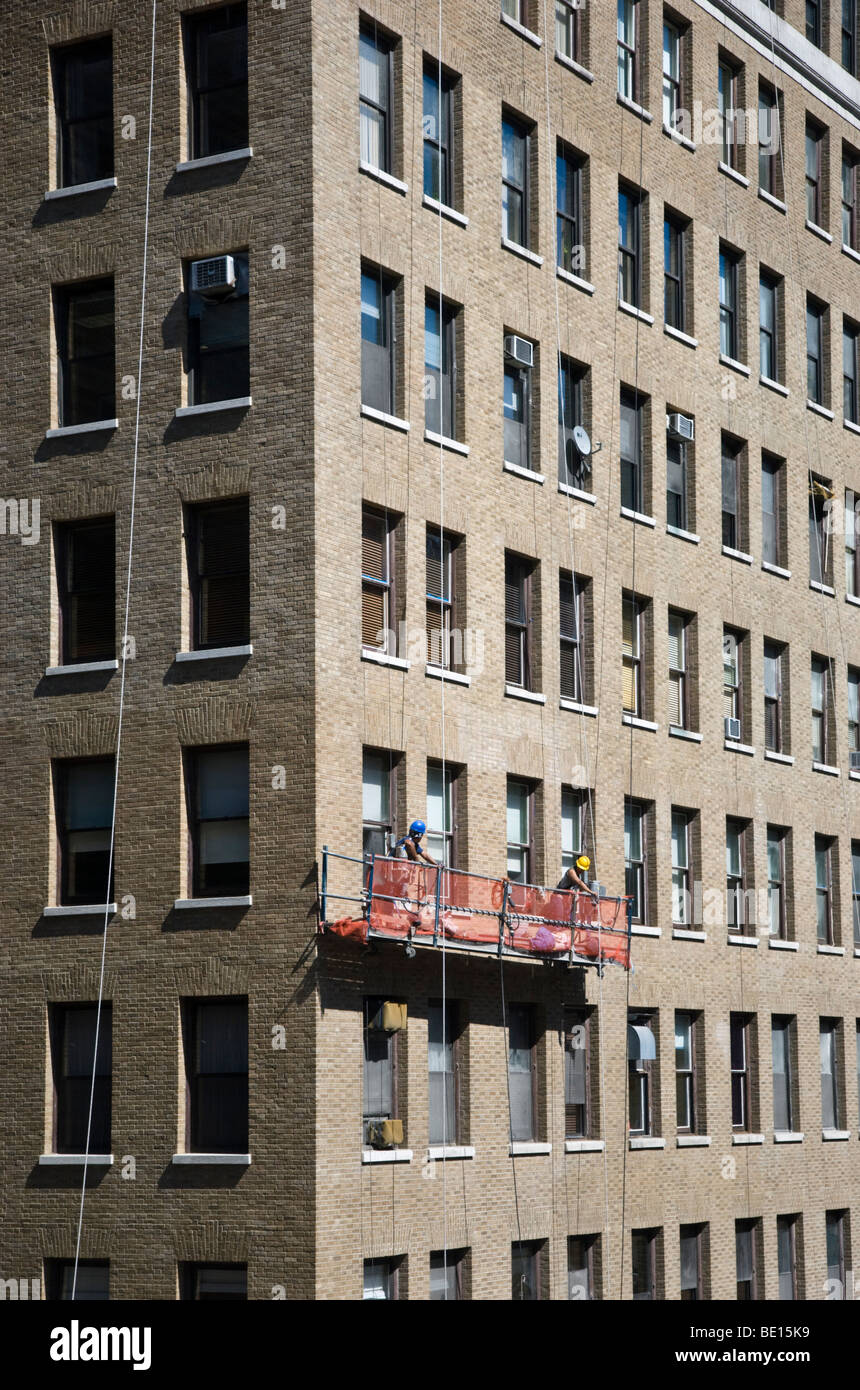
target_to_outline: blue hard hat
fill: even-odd
[[[426,831],[426,826],[424,822],[420,820],[417,820],[412,822],[409,828],[409,834],[419,837],[424,835]]]

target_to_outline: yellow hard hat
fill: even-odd
[[[582,855],[577,859],[576,864],[577,868],[584,871],[589,869],[591,865],[590,859],[586,855]]]

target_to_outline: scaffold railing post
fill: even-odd
[[[374,868],[376,855],[372,854],[370,859],[370,863],[368,875],[366,899],[363,910],[363,914],[370,923],[371,916],[373,891]]]
[[[322,851],[322,874],[319,897],[320,928],[322,929],[325,925],[327,920],[327,887],[328,865],[328,846],[324,845]]]
[[[504,944],[505,925],[507,920],[507,909],[509,896],[510,884],[506,878],[503,887],[503,891],[502,902],[499,917],[499,956],[502,956]]]
[[[440,914],[440,907],[441,885],[442,865],[440,862],[437,866],[435,902],[433,946],[436,946],[438,941]]]

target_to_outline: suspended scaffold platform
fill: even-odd
[[[594,897],[585,892],[554,889],[497,879],[403,859],[372,855],[362,859],[337,854],[323,847],[318,908],[320,932],[362,942],[384,940],[404,943],[408,947],[434,947],[506,957],[564,961],[574,965],[602,967],[606,961],[630,968],[631,898]],[[331,908],[350,902],[361,910],[358,916],[335,915]]]

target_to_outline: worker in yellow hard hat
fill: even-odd
[[[584,891],[594,896],[593,892],[588,883],[586,876],[591,867],[591,861],[587,855],[582,854],[577,858],[575,865],[569,866],[558,885],[559,889]]]

